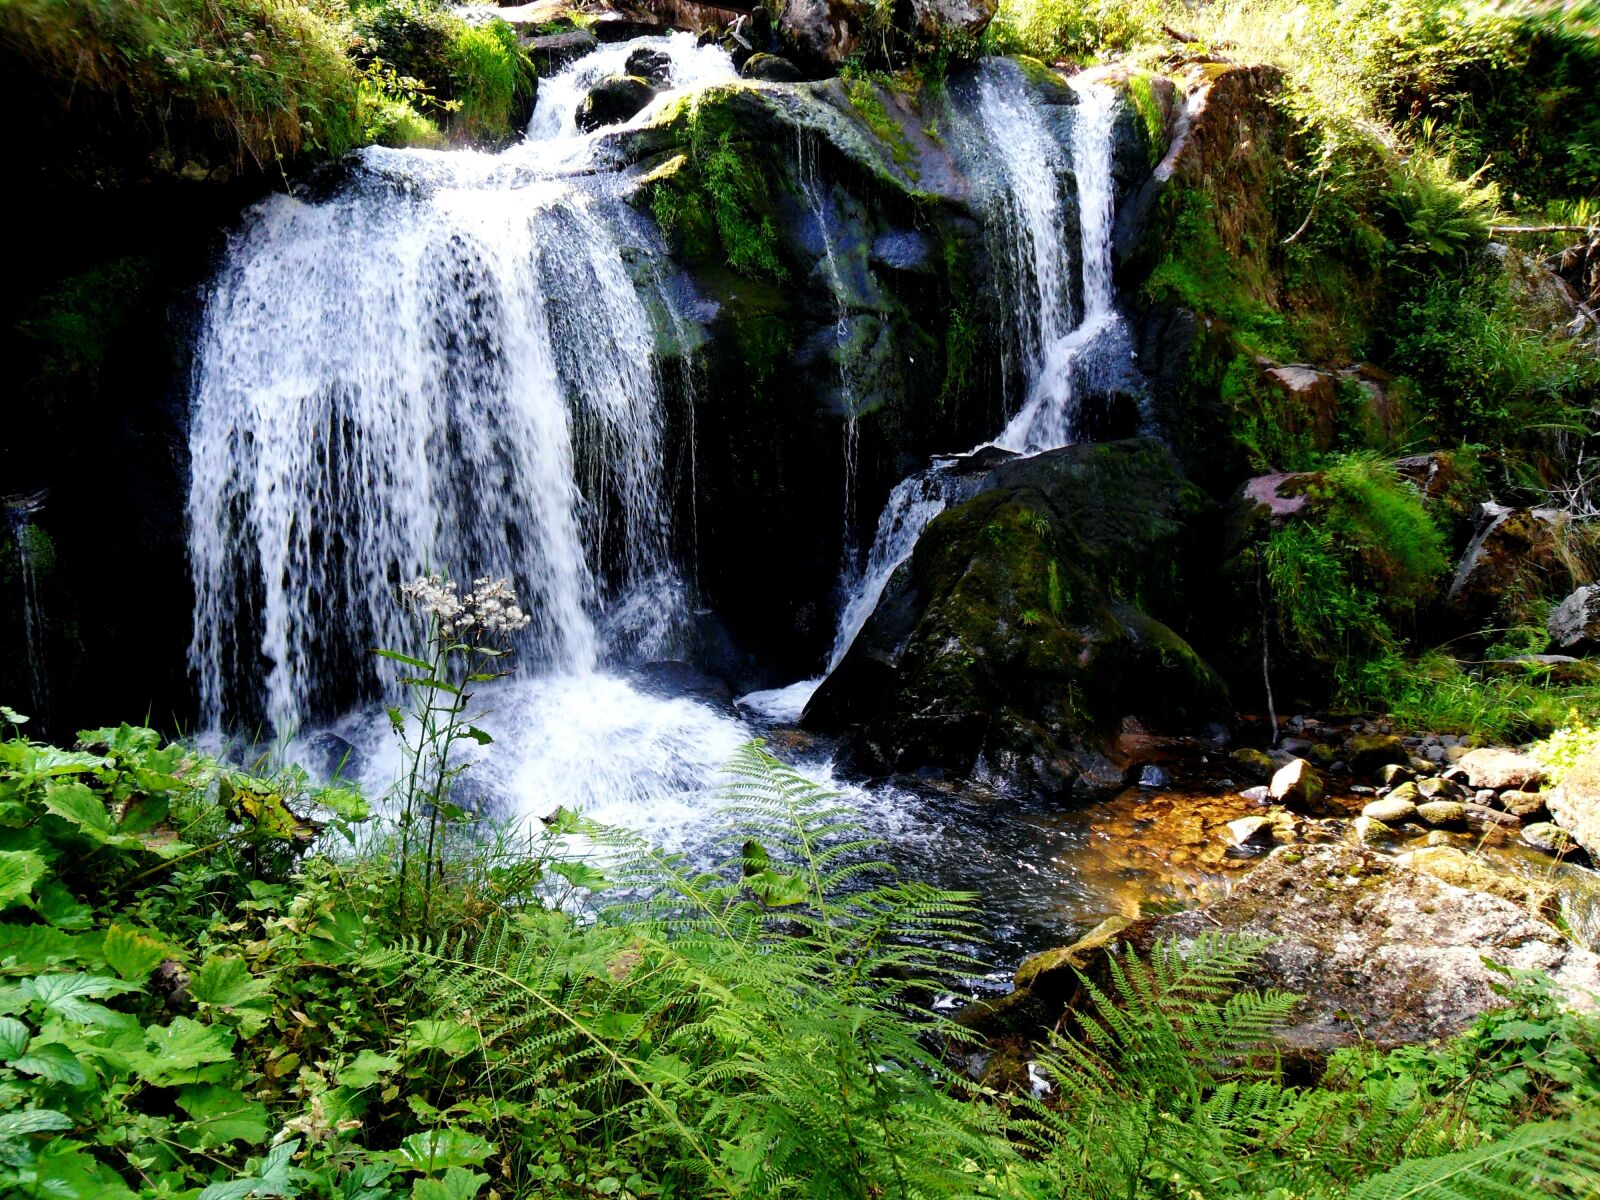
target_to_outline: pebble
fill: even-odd
[[[1265,785],[1258,785],[1242,790],[1239,794],[1241,798],[1253,803],[1264,804],[1270,801],[1270,789]]]
[[[1429,826],[1447,826],[1464,824],[1466,820],[1466,809],[1462,803],[1451,800],[1434,800],[1416,807],[1416,815]]]
[[[1372,801],[1363,807],[1361,816],[1386,824],[1400,822],[1408,819],[1418,812],[1418,806],[1408,799],[1391,797]]]
[[[1573,839],[1567,831],[1549,822],[1541,822],[1526,826],[1521,831],[1522,840],[1537,849],[1554,854],[1561,854],[1573,847]]]
[[[1156,764],[1146,764],[1141,771],[1138,782],[1140,788],[1162,790],[1170,785],[1170,779],[1166,771]]]

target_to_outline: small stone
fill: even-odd
[[[1404,801],[1414,806],[1422,800],[1417,784],[1409,781],[1398,785],[1386,794],[1386,798],[1393,801]]]
[[[1477,749],[1461,757],[1458,765],[1467,773],[1468,780],[1473,788],[1494,790],[1523,789],[1543,782],[1544,772],[1540,764],[1530,756],[1509,749]]]
[[[1303,759],[1293,759],[1274,774],[1268,789],[1273,800],[1311,812],[1320,811],[1323,805],[1324,787],[1315,769]]]
[[[1491,789],[1479,789],[1473,793],[1473,801],[1478,804],[1491,807],[1495,806],[1501,793]]]
[[[1574,839],[1567,831],[1550,822],[1540,822],[1528,825],[1521,830],[1522,840],[1534,848],[1556,855],[1561,855],[1571,850],[1575,844]]]
[[[1312,744],[1309,740],[1299,737],[1287,737],[1280,739],[1278,745],[1284,752],[1297,757],[1303,757],[1310,749]]]
[[[1336,760],[1328,768],[1330,772],[1342,774],[1348,773],[1350,769],[1347,763],[1342,760]]]
[[[1385,764],[1376,774],[1381,783],[1390,786],[1413,780],[1416,775],[1407,766],[1396,763]]]
[[[1257,849],[1270,847],[1275,841],[1273,819],[1263,816],[1246,816],[1227,823],[1226,827],[1230,842],[1237,847]]]
[[[1147,764],[1142,768],[1138,781],[1138,786],[1145,789],[1156,790],[1163,789],[1169,786],[1170,779],[1166,771],[1156,764]]]
[[[1422,756],[1432,763],[1441,764],[1445,761],[1445,752],[1444,747],[1436,744],[1424,746],[1422,752]]]
[[[1453,844],[1451,835],[1443,830],[1436,829],[1428,832],[1425,836],[1422,843],[1425,847],[1448,846]]]
[[[1354,795],[1373,796],[1378,794],[1377,789],[1371,786],[1358,784],[1356,785],[1351,785],[1348,790]]]
[[[1325,743],[1315,743],[1310,745],[1306,753],[1307,759],[1317,767],[1325,769],[1330,768],[1337,759],[1337,753],[1334,748]]]
[[[1363,734],[1352,737],[1346,747],[1344,758],[1354,772],[1360,774],[1375,772],[1384,765],[1392,763],[1404,763],[1407,759],[1407,751],[1401,739],[1385,732],[1380,734]]]
[[[1518,829],[1523,825],[1522,818],[1474,803],[1462,804],[1468,826],[1477,831]]]
[[[1239,794],[1241,798],[1255,804],[1264,804],[1270,802],[1270,789],[1265,785],[1258,785],[1242,790]]]
[[[1536,792],[1518,791],[1508,791],[1497,794],[1497,805],[1504,811],[1525,820],[1543,812],[1547,806],[1544,794]]]
[[[1452,781],[1438,777],[1420,780],[1416,786],[1420,795],[1429,800],[1453,799],[1458,793],[1458,789]]]
[[[1418,756],[1412,756],[1408,761],[1409,768],[1418,776],[1430,776],[1440,773],[1440,765],[1424,757]]]
[[[1269,755],[1259,749],[1248,747],[1242,747],[1233,751],[1229,756],[1230,760],[1242,773],[1248,777],[1263,781],[1269,780],[1274,773],[1274,765]]]
[[[804,77],[799,68],[790,60],[781,56],[765,53],[756,53],[749,58],[740,69],[740,73],[743,78],[776,82],[800,82]]]
[[[1436,827],[1465,825],[1466,821],[1466,807],[1460,802],[1441,799],[1418,805],[1415,811],[1417,816],[1428,825]]]
[[[1363,807],[1361,815],[1385,824],[1397,824],[1410,818],[1419,811],[1417,805],[1408,799],[1396,799],[1392,797],[1372,801]]]
[[[1355,819],[1350,826],[1351,839],[1363,845],[1380,845],[1392,839],[1392,831],[1382,820],[1363,814]]]

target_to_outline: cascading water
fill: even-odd
[[[1095,83],[1076,85],[1070,160],[1062,152],[1013,64],[985,63],[978,87],[978,123],[999,164],[999,186],[992,205],[994,231],[1005,250],[1015,345],[1027,385],[1026,402],[990,446],[1030,455],[1071,443],[1076,396],[1087,381],[1085,367],[1103,357],[1121,364],[1128,360],[1128,346],[1114,302],[1111,262],[1114,191],[1112,152],[1117,97],[1107,85]],[[880,516],[864,569],[846,592],[826,672],[835,670],[875,608],[894,571],[909,559],[923,531],[960,493],[958,460],[946,458],[895,486]],[[824,676],[740,697],[742,705],[766,718],[796,721]],[[1077,185],[1080,233],[1077,259],[1082,300],[1081,317],[1073,316],[1073,251],[1059,233],[1065,223],[1061,177],[1070,169]]]
[[[504,155],[368,150],[336,195],[318,204],[278,195],[257,208],[214,283],[200,342],[193,411],[190,551],[197,601],[191,658],[208,724],[258,709],[281,734],[295,729],[308,711],[353,690],[328,687],[330,673],[378,681],[367,647],[403,645],[410,631],[392,599],[395,584],[436,565],[458,574],[508,573],[535,618],[521,657],[550,671],[588,672],[604,650],[595,620],[605,616],[615,638],[648,646],[661,641],[677,603],[667,551],[669,514],[662,508],[660,415],[649,312],[625,265],[620,236],[629,211],[581,173],[596,151],[572,122],[582,89],[562,75],[546,83],[529,141]],[[726,57],[677,38],[659,39],[685,77],[732,75]],[[620,70],[627,48],[607,48],[571,75]],[[229,681],[253,681],[267,667],[259,703],[228,691]]]
[[[29,716],[37,721],[37,729],[48,723],[49,701],[49,683],[45,653],[46,622],[40,587],[40,565],[37,561],[33,519],[44,503],[42,493],[11,498],[2,505],[17,562],[20,591],[21,630],[24,641],[24,657],[28,686]]]
[[[519,650],[520,673],[480,689],[493,746],[464,751],[474,762],[462,792],[478,809],[506,816],[570,807],[691,851],[707,834],[708,793],[720,766],[753,731],[731,708],[691,699],[617,665],[658,656],[684,606],[671,559],[655,337],[685,330],[669,291],[648,294],[656,234],[615,196],[615,177],[574,118],[583,94],[642,45],[667,52],[679,87],[734,79],[727,56],[676,35],[602,48],[543,81],[527,141],[503,153],[370,150],[356,158],[344,182],[320,200],[273,198],[255,209],[216,277],[199,343],[192,416],[191,552],[196,604],[191,660],[212,729],[268,719],[298,761],[350,777],[378,795],[400,768],[387,715],[366,701],[385,685],[368,648],[407,648],[417,632],[394,602],[398,584],[428,568],[509,575],[534,619]],[[1047,169],[1035,178],[1024,153],[1000,162],[1003,234],[1014,248],[1021,373],[1032,383],[1071,329],[1072,251],[1057,244],[1065,160],[1010,73],[987,67],[980,114],[996,153],[1030,138]],[[829,667],[837,664],[928,522],[960,494],[959,469],[939,463],[896,487],[839,628]],[[937,877],[944,819],[894,788],[846,789],[872,825]],[[849,339],[848,277],[828,219],[829,193],[809,156],[798,174],[823,238],[819,268],[835,298],[836,345]],[[967,848],[953,884],[1004,881],[1035,839],[1059,851],[1060,836],[1017,831],[982,867]],[[1054,901],[1005,881],[991,903],[1016,927]],[[815,680],[783,691],[768,711],[797,715]],[[352,701],[358,705],[336,721],[299,729],[309,716]],[[674,98],[669,91],[634,121],[644,123]],[[1075,147],[1080,191],[1091,155]],[[840,383],[852,411],[848,370]]]
[[[369,696],[385,684],[369,647],[409,648],[418,632],[395,602],[397,584],[430,568],[508,575],[535,620],[518,648],[519,675],[484,690],[497,745],[474,766],[486,807],[583,808],[599,818],[667,833],[748,732],[734,717],[685,699],[653,695],[603,671],[606,659],[658,656],[685,607],[671,559],[652,310],[677,320],[670,296],[643,296],[628,263],[655,235],[616,195],[593,137],[579,133],[574,115],[590,81],[617,72],[640,44],[668,55],[675,88],[736,78],[726,54],[676,35],[603,48],[543,82],[528,140],[503,153],[367,150],[332,196],[313,202],[279,196],[260,205],[233,244],[213,286],[198,349],[191,438],[190,549],[197,604],[191,660],[212,729],[261,713],[286,738],[317,710]],[[317,766],[329,744],[357,780],[379,792],[396,777],[392,736],[380,712],[359,708],[327,727],[306,729],[287,752]],[[671,89],[635,120],[646,121],[675,97]]]
[[[845,417],[843,453],[844,479],[842,573],[847,581],[853,581],[856,571],[855,521],[856,517],[856,481],[859,457],[859,416],[847,356],[850,339],[848,292],[842,271],[829,212],[829,200],[819,173],[811,134],[801,129],[797,138],[797,175],[823,251],[818,264],[824,274],[835,304],[834,346],[838,359],[840,398]]]
[[[1039,343],[1025,403],[993,445],[1020,453],[1035,453],[1069,444],[1075,436],[1076,398],[1091,380],[1086,372],[1098,356],[1108,356],[1120,364],[1128,360],[1125,330],[1114,305],[1111,256],[1114,198],[1111,148],[1116,109],[1116,95],[1103,84],[1078,85],[1072,139],[1072,157],[1077,185],[1082,312],[1075,322],[1063,323],[1061,308],[1054,308],[1038,321]],[[1049,212],[1049,197],[1028,205],[1027,236],[1035,259],[1053,260],[1065,251],[1058,238],[1055,250],[1039,250],[1037,220]],[[1031,167],[1014,163],[1015,143],[1007,143],[1004,159],[1008,175],[1033,187]],[[1013,197],[1023,196],[1023,184],[1013,184]]]

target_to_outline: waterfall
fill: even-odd
[[[29,709],[27,714],[35,720],[37,730],[48,724],[49,686],[45,649],[47,630],[39,579],[41,564],[37,561],[36,536],[32,519],[43,505],[44,493],[8,498],[3,507],[18,566],[23,657],[27,676]]]
[[[1070,160],[1065,158],[1014,65],[986,62],[979,84],[978,121],[1000,164],[1000,188],[994,204],[994,225],[1004,242],[1018,355],[1028,384],[1026,402],[990,446],[1030,455],[1071,443],[1076,398],[1088,377],[1085,368],[1101,360],[1126,361],[1128,349],[1120,315],[1115,311],[1110,241],[1114,218],[1113,135],[1117,95],[1103,83],[1075,84]],[[957,497],[951,460],[938,461],[895,486],[880,516],[866,566],[842,607],[827,670],[836,669],[871,614],[895,570],[910,557],[925,527]],[[751,709],[778,719],[797,719],[821,678],[741,698]],[[1070,169],[1077,183],[1080,233],[1077,260],[1083,311],[1075,316],[1073,306],[1073,254],[1059,232],[1064,222],[1060,176]]]
[[[802,128],[797,131],[797,175],[810,213],[816,225],[822,252],[819,264],[825,276],[835,305],[834,344],[838,360],[840,399],[845,418],[843,446],[844,483],[842,553],[842,573],[848,587],[856,573],[855,521],[856,517],[856,482],[859,460],[859,415],[848,363],[850,336],[848,301],[849,294],[842,271],[828,211],[828,201],[817,166],[811,135]]]
[[[1075,435],[1076,399],[1086,381],[1086,369],[1097,355],[1110,355],[1123,362],[1127,358],[1126,336],[1114,304],[1110,241],[1114,217],[1114,182],[1112,176],[1112,137],[1116,113],[1116,94],[1104,84],[1079,84],[1072,133],[1072,161],[1077,184],[1082,315],[1073,323],[1063,322],[1061,308],[1053,307],[1038,321],[1039,345],[1029,350],[1035,355],[1026,402],[993,444],[1020,453],[1035,453],[1069,444]],[[1050,212],[1049,197],[1034,199],[1032,173],[1013,166],[1014,148],[1003,151],[1014,204],[1027,198],[1028,216],[1016,224],[1028,227],[1030,244],[1036,236],[1037,221]],[[1032,251],[1041,272],[1056,273],[1055,258],[1066,251],[1059,238],[1056,252]]]
[[[572,118],[588,77],[619,71],[630,47],[605,47],[543,85],[529,140],[502,155],[369,149],[332,197],[316,202],[278,195],[260,204],[232,243],[212,287],[199,343],[192,411],[189,549],[197,604],[190,658],[208,726],[260,713],[282,736],[309,716],[383,685],[371,646],[405,647],[414,633],[393,599],[397,583],[428,569],[509,575],[535,621],[519,648],[519,662],[550,672],[587,673],[609,649],[659,646],[681,605],[668,550],[670,527],[662,483],[661,417],[649,309],[628,271],[621,234],[635,217],[594,178],[595,139],[579,134]],[[679,37],[656,39],[685,78],[733,76],[725,55]]]

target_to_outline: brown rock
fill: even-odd
[[[1305,997],[1285,1035],[1291,1046],[1319,1053],[1367,1039],[1383,1047],[1449,1036],[1466,1028],[1480,1013],[1505,1003],[1494,988],[1503,978],[1483,965],[1485,956],[1505,966],[1546,971],[1559,991],[1583,1003],[1583,992],[1600,988],[1600,961],[1510,899],[1444,881],[1432,871],[1355,846],[1322,847],[1302,855],[1277,851],[1240,883],[1229,896],[1197,911],[1160,919],[1138,938],[1141,946],[1163,936],[1188,940],[1223,929],[1271,938],[1248,982],[1255,986],[1282,988]]]
[[[1492,789],[1498,791],[1513,789],[1523,790],[1541,783],[1545,777],[1543,767],[1530,756],[1506,749],[1477,749],[1463,756],[1456,765],[1465,772],[1469,785],[1475,789]]]
[[[1595,860],[1600,861],[1600,750],[1584,756],[1566,772],[1558,786],[1544,796],[1553,823],[1567,831]]]
[[[1273,776],[1268,789],[1272,799],[1289,807],[1313,814],[1322,812],[1325,807],[1325,790],[1318,772],[1306,760],[1295,758],[1281,768]]]

